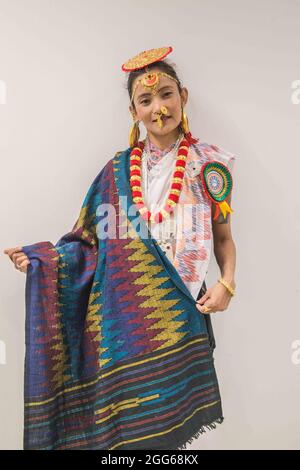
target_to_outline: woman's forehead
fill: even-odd
[[[175,83],[174,80],[170,79],[169,77],[163,76],[159,76],[159,82],[157,88],[158,90],[162,87],[167,85],[173,87]],[[138,84],[135,91],[135,97],[138,97],[140,94],[145,93],[151,91],[146,89],[142,84],[143,83],[138,83]],[[136,86],[137,82],[147,76],[146,72],[144,75],[141,75],[134,80],[132,90]],[[153,72],[157,72],[161,71],[159,69],[157,70],[154,69],[150,71]]]

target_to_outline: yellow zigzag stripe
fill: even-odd
[[[62,314],[61,309],[59,308],[56,315],[56,319],[58,326],[57,334],[53,339],[58,341],[58,343],[53,345],[51,349],[53,352],[52,360],[54,364],[51,370],[56,372],[51,380],[53,383],[55,389],[63,385],[63,384],[72,377],[69,375],[65,375],[65,371],[68,369],[67,360],[67,348],[64,342],[61,325],[62,325],[62,320],[61,322]],[[57,271],[67,264],[62,263],[63,254],[62,256],[59,252],[57,256],[51,259],[58,260]],[[59,279],[67,277],[64,273],[59,273]],[[58,281],[55,287],[56,292],[58,286],[64,287]],[[59,307],[63,305],[61,302],[57,302]]]
[[[88,214],[88,206],[86,206],[81,208],[80,213],[78,219],[76,223],[75,229],[83,228],[82,234],[83,239],[84,238],[89,238],[92,234],[85,228],[84,227],[88,225],[91,226],[91,223],[95,216],[95,214],[90,216],[86,215]],[[96,242],[93,236],[91,242],[94,245]]]
[[[102,294],[101,290],[100,292],[95,292],[90,294],[87,315],[87,321],[89,324],[85,331],[90,332],[98,332],[98,334],[93,338],[93,342],[98,342],[97,354],[98,352],[98,365],[101,366],[100,356],[102,352],[100,346],[102,337],[101,334],[101,326],[102,316],[101,312],[102,308],[102,303],[93,304]],[[93,283],[93,289],[99,282],[99,281]]]
[[[186,336],[186,332],[175,331],[186,322],[173,320],[175,317],[181,314],[185,310],[171,310],[180,300],[174,299],[166,300],[162,298],[176,288],[159,288],[163,283],[169,279],[168,277],[154,277],[163,270],[162,266],[149,264],[156,260],[139,238],[130,241],[124,248],[127,249],[133,249],[136,251],[126,259],[133,261],[141,261],[129,270],[130,272],[141,273],[143,274],[133,282],[136,285],[144,285],[145,287],[138,292],[137,296],[149,297],[149,299],[138,305],[142,308],[151,307],[156,309],[144,318],[158,318],[157,322],[148,329],[152,330],[159,329],[164,329],[160,333],[153,338],[152,341],[165,341],[157,350],[171,346],[179,341]]]

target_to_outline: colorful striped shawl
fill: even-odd
[[[85,198],[77,221],[72,230],[61,238],[54,246],[50,241],[24,246],[23,250],[30,259],[26,279],[26,327],[24,449],[102,449],[115,450],[150,449],[181,449],[207,429],[211,429],[223,421],[220,393],[214,365],[213,350],[215,346],[209,316],[201,314],[196,307],[194,299],[171,263],[147,230],[148,238],[138,235],[137,214],[127,209],[133,204],[129,184],[129,149],[119,152],[105,165],[92,184]],[[114,218],[101,208],[114,207],[118,232],[115,237],[98,237],[104,220],[110,225]],[[144,220],[138,217],[140,226],[146,227]],[[130,233],[123,233],[126,224]],[[127,196],[127,208],[123,201]],[[206,291],[202,288],[199,297]]]

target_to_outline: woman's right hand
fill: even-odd
[[[17,247],[13,248],[8,248],[4,250],[4,253],[8,255],[15,266],[15,268],[22,272],[26,273],[27,271],[27,265],[30,264],[30,261],[26,254],[22,251],[22,247]]]

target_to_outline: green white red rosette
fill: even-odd
[[[227,166],[220,162],[215,160],[206,163],[201,167],[200,176],[204,190],[207,196],[215,203],[216,207],[216,211],[213,220],[217,219],[221,211],[225,219],[227,214],[228,213],[232,213],[233,211],[227,202],[226,199],[232,191],[233,184],[232,177],[230,171]]]

